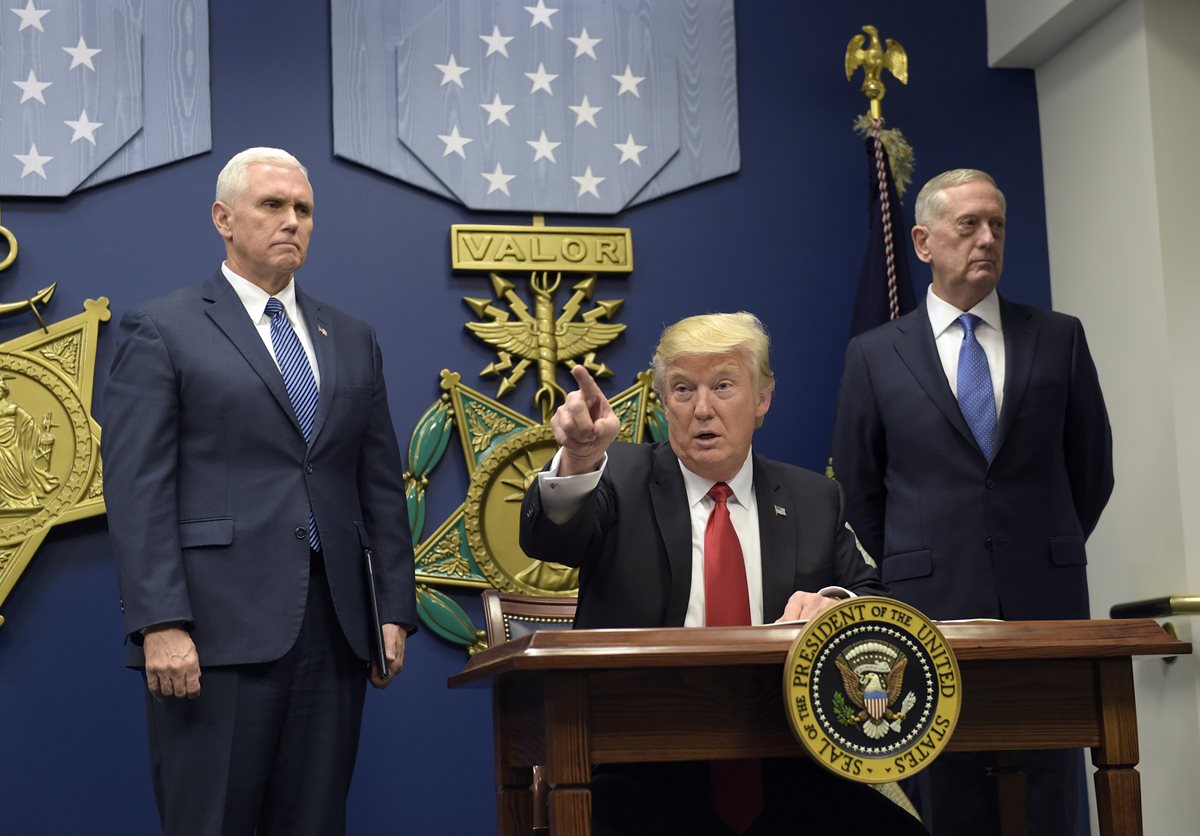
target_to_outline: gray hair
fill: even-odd
[[[945,210],[946,202],[945,190],[976,181],[984,181],[995,187],[999,196],[1002,208],[1006,208],[1006,201],[993,178],[984,171],[967,168],[962,168],[946,171],[933,177],[923,186],[918,195],[915,206],[915,220],[917,225],[927,226],[941,217]]]
[[[245,187],[249,167],[253,165],[267,163],[300,171],[307,179],[308,171],[293,155],[281,149],[265,147],[255,147],[241,151],[229,160],[219,174],[216,183],[215,200],[228,205],[235,201]]]

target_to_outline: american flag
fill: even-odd
[[[142,32],[127,0],[16,0],[0,8],[0,111],[0,194],[7,196],[62,196],[70,193],[142,129]]]
[[[626,4],[605,0],[445,0],[397,45],[398,138],[461,203],[473,209],[542,212],[614,214],[630,203],[679,150],[678,82],[676,64],[647,25]]]

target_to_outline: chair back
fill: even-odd
[[[481,594],[488,646],[492,646],[527,635],[538,630],[552,630],[571,629],[577,601],[576,597],[558,597],[532,596],[501,592],[495,589],[486,589]]]

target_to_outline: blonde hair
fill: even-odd
[[[217,176],[215,197],[216,201],[230,205],[235,201],[246,186],[248,167],[257,164],[270,164],[298,170],[307,178],[308,172],[298,159],[285,150],[266,147],[255,147],[241,151],[229,160]]]
[[[1006,209],[1006,201],[993,178],[984,171],[967,168],[948,170],[937,175],[928,181],[919,192],[915,206],[916,225],[927,226],[941,217],[945,210],[947,201],[945,190],[976,181],[984,181],[992,185],[998,193],[1002,209]]]
[[[755,376],[756,391],[760,394],[774,391],[775,379],[769,363],[769,336],[758,317],[746,312],[706,314],[688,317],[665,328],[656,347],[652,358],[654,385],[660,396],[664,396],[666,367],[681,355],[717,355],[741,353]]]

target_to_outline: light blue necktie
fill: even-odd
[[[292,327],[282,303],[276,297],[270,297],[266,305],[265,312],[270,318],[270,335],[276,358],[298,423],[307,442],[311,442],[311,438],[318,398],[318,391],[310,363],[302,345]],[[309,544],[314,551],[319,551],[321,547],[320,538],[313,512],[310,507],[309,520]]]
[[[986,354],[976,337],[975,330],[981,319],[975,314],[963,314],[958,318],[964,330],[959,357],[957,375],[957,395],[961,412],[986,459],[990,462],[993,457],[997,431],[997,413],[992,380]]]

